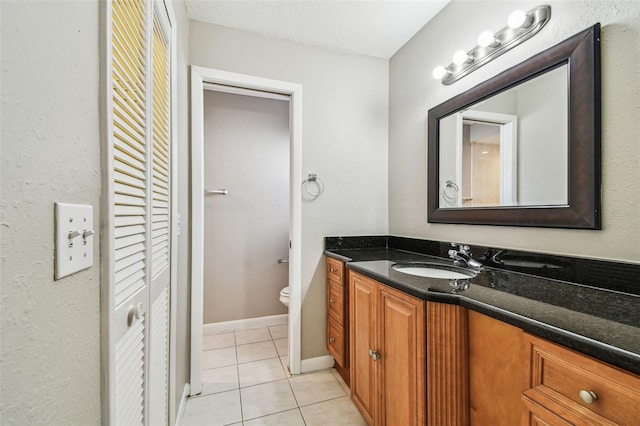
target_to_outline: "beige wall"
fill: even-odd
[[[279,40],[218,26],[192,21],[190,28],[190,64],[302,84],[302,166],[303,174],[316,173],[325,182],[326,190],[317,200],[302,204],[302,359],[328,354],[324,339],[325,327],[325,280],[323,252],[323,238],[328,235],[365,234],[386,234],[388,221],[387,208],[388,61],[364,56],[340,53],[324,49]]]
[[[640,2],[578,1],[552,1],[551,21],[536,36],[449,87],[431,77],[431,72],[437,64],[447,65],[456,49],[475,47],[477,35],[485,29],[497,30],[503,27],[510,12],[519,8],[526,10],[536,6],[539,2],[476,2],[454,1],[447,6],[390,60],[389,153],[389,232],[396,235],[451,241],[595,258],[640,261],[640,190],[640,145],[637,138],[640,133],[640,80],[637,73],[637,59],[640,55]],[[429,109],[570,36],[591,26],[597,22],[602,23],[602,159],[603,229],[599,231],[433,224],[428,224],[426,216],[426,114]]]
[[[100,423],[100,298],[99,229],[94,239],[94,267],[54,282],[54,201],[93,205],[94,224],[99,224],[100,170],[99,93],[99,6],[97,1],[17,2],[1,1],[2,28],[1,219],[1,368],[0,423],[18,425],[95,425]]]

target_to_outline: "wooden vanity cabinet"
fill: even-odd
[[[531,425],[546,424],[551,426],[568,424],[577,425],[640,425],[640,376],[622,370],[549,341],[524,333],[523,338],[526,366],[525,390],[522,394],[522,425]]]
[[[328,350],[335,360],[335,368],[348,386],[349,384],[349,332],[347,308],[348,306],[348,285],[346,279],[347,274],[344,262],[331,258],[327,257],[326,262],[326,266],[327,286],[326,291],[327,321],[326,328],[327,332],[326,337],[326,342]]]
[[[350,354],[351,391],[352,399],[369,425],[409,426],[426,424],[426,361],[425,302],[351,271],[349,278]]]
[[[427,302],[427,369],[428,385],[427,389],[428,425],[433,426],[465,426],[472,425],[511,426],[519,424],[521,412],[520,405],[520,395],[523,388],[524,368],[522,350],[522,330],[502,322],[457,305]]]

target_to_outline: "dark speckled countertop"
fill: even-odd
[[[640,375],[640,296],[516,272],[502,270],[485,266],[477,276],[468,280],[468,289],[455,288],[449,280],[420,277],[401,273],[391,267],[397,262],[423,262],[453,265],[448,259],[389,248],[360,249],[334,249],[324,250],[326,255],[348,263],[347,268],[424,300],[460,305],[503,321],[537,335]]]

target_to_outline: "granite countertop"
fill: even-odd
[[[346,262],[348,268],[420,299],[443,303],[457,304],[495,318],[542,337],[629,371],[640,374],[640,296],[516,272],[506,271],[485,266],[477,276],[454,285],[447,279],[427,278],[405,274],[392,269],[392,265],[399,262],[425,262],[452,265],[452,260],[388,248],[372,248],[368,249],[340,249],[324,250],[327,256]]]

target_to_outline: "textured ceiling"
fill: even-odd
[[[186,0],[188,15],[191,19],[252,32],[281,39],[343,51],[388,59],[400,48],[449,2],[449,0],[423,0],[419,1],[397,0],[376,1],[372,0],[296,0],[292,1],[256,0]]]

